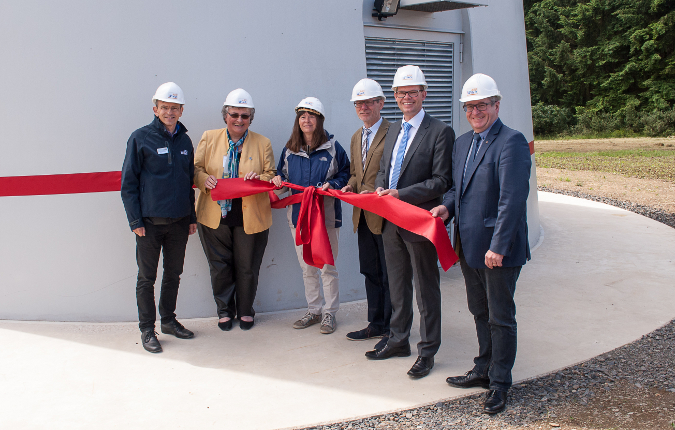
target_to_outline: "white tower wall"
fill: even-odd
[[[361,125],[349,100],[353,85],[366,75],[363,35],[368,32],[412,31],[416,36],[452,37],[459,42],[470,37],[467,21],[474,27],[487,19],[492,31],[471,40],[473,69],[493,75],[503,91],[502,117],[506,123],[532,137],[522,7],[517,0],[491,1],[489,8],[433,13],[403,11],[383,24],[370,17],[371,0],[345,0],[336,7],[328,7],[324,2],[264,1],[256,4],[219,0],[191,3],[175,0],[99,2],[68,0],[55,3],[43,0],[4,0],[0,6],[0,80],[3,84],[0,177],[120,171],[129,133],[153,120],[151,97],[158,85],[172,80],[183,88],[187,99],[182,120],[195,146],[204,130],[224,127],[219,111],[228,91],[241,86],[251,93],[256,103],[256,116],[251,129],[270,138],[277,158],[290,134],[296,102],[310,94],[322,100],[327,112],[326,127],[348,151],[350,135]],[[135,288],[137,272],[134,235],[130,231],[118,192],[38,196],[0,197],[0,224],[4,226],[0,243],[0,319],[81,321],[131,321],[136,319]],[[258,312],[306,307],[302,278],[283,210],[276,210],[263,263],[255,307]],[[188,242],[177,310],[179,318],[215,316],[208,266],[196,234]],[[359,273],[356,235],[352,233],[351,206],[344,204],[338,261],[342,302],[365,298],[363,278]],[[530,232],[539,232],[535,193],[530,194]],[[458,63],[455,85],[459,88],[468,75]],[[487,38],[497,27],[503,31],[496,44]]]

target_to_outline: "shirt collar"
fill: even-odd
[[[403,120],[402,122],[408,122],[413,128],[417,129],[419,128],[424,117],[425,113],[424,109],[422,108],[415,116],[408,121]]]
[[[487,129],[480,133],[479,132],[480,140],[481,142],[485,140],[491,129],[494,125],[496,121],[496,118],[495,120]]]
[[[176,126],[173,133],[169,132],[169,131],[164,123],[157,117],[155,117],[159,122],[164,129],[164,130],[169,136],[173,137],[179,132],[180,128],[180,123],[178,122],[177,121]]]
[[[373,126],[369,127],[372,136],[374,136],[377,132],[383,121],[383,120],[382,116]],[[363,127],[364,131],[366,127],[364,125]]]

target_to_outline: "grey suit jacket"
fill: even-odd
[[[444,193],[449,190],[452,184],[452,153],[455,136],[454,130],[449,126],[425,113],[419,129],[409,147],[403,161],[397,187],[400,200],[428,210],[441,204]],[[402,120],[391,123],[385,139],[385,143],[375,186],[389,189],[389,181],[391,160],[398,135],[401,129]],[[422,237],[399,228],[399,233],[405,240],[412,241],[427,240]]]

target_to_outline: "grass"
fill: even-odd
[[[635,149],[631,150],[601,151],[580,153],[576,152],[562,152],[556,151],[535,153],[536,167],[574,170],[599,171],[643,179],[657,179],[675,182],[675,150],[653,150]]]
[[[627,138],[650,137],[648,136],[622,130],[620,131],[585,134],[572,134],[574,135],[560,134],[544,135],[536,134],[536,140],[568,140],[591,139],[620,138]]]

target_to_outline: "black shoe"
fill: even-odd
[[[374,347],[375,350],[379,350],[385,347],[388,341],[389,337],[389,333],[386,333],[383,337]]]
[[[158,353],[162,352],[162,348],[156,336],[157,334],[154,329],[149,329],[143,330],[141,336],[142,344],[145,350],[152,353]]]
[[[393,357],[407,357],[411,355],[410,345],[407,344],[402,346],[396,347],[390,347],[389,345],[385,345],[382,349],[378,349],[366,352],[365,355],[367,358],[375,360],[382,360],[387,359]]]
[[[360,341],[375,338],[379,338],[384,336],[384,332],[373,328],[369,326],[364,329],[348,333],[346,336],[349,340]]]
[[[227,321],[223,322],[220,322],[220,320],[217,324],[219,328],[223,331],[228,331],[232,329],[233,325],[233,320],[232,318]]]
[[[194,333],[186,328],[176,320],[170,322],[165,324],[161,324],[161,333],[173,335],[181,339],[189,339],[194,337]]]
[[[483,376],[479,374],[472,369],[464,375],[460,376],[449,377],[445,380],[449,385],[461,388],[466,388],[477,387],[479,386],[488,390],[490,381],[487,376]]]
[[[254,325],[254,320],[252,321],[246,321],[240,320],[240,328],[243,330],[247,330],[251,329]]]
[[[507,397],[507,392],[500,390],[490,390],[487,395],[486,400],[484,404],[483,413],[491,414],[495,414],[500,412],[504,410],[506,405]]]
[[[410,376],[414,378],[421,378],[427,376],[430,372],[434,365],[434,357],[426,357],[418,356],[417,360],[411,368],[407,373]]]

